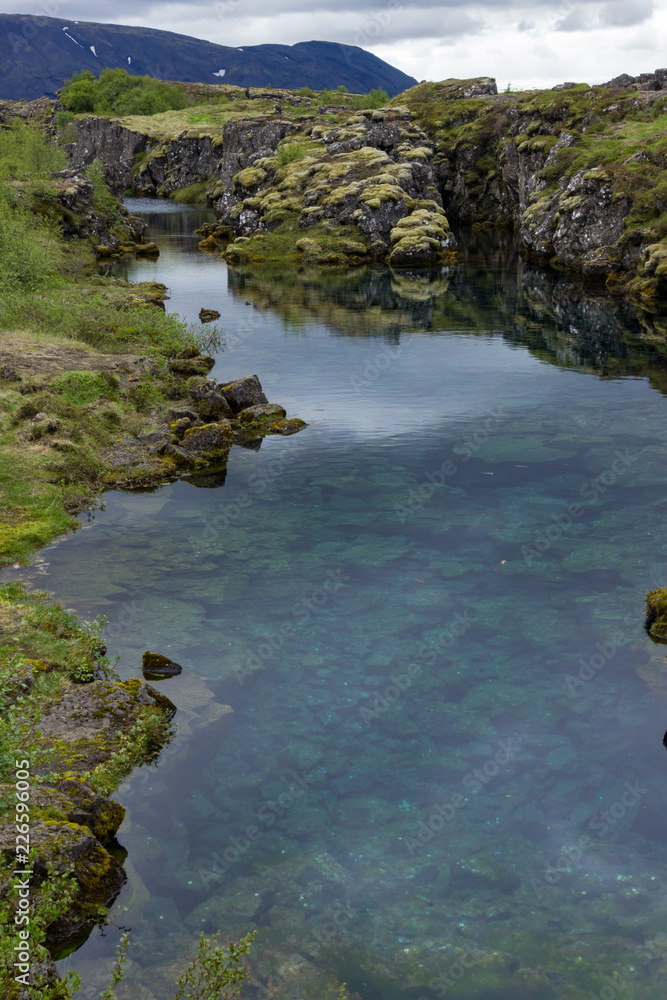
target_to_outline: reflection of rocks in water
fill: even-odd
[[[250,301],[260,308],[268,308],[276,312],[290,325],[300,325],[311,321],[324,322],[334,334],[361,337],[383,335],[398,338],[402,330],[429,330],[433,327],[434,302],[446,292],[452,268],[443,266],[430,270],[393,272],[389,269],[359,268],[347,271],[300,270],[244,269],[229,267],[229,286],[232,294]]]
[[[387,268],[360,268],[350,271],[229,269],[229,286],[233,294],[261,309],[271,309],[292,327],[314,321],[324,323],[334,335],[362,337],[382,336],[398,344],[403,333],[453,331],[487,336],[489,330],[499,331],[508,342],[526,347],[541,360],[565,367],[582,367],[603,377],[645,376],[658,391],[667,391],[667,317],[644,311],[608,293],[529,262],[520,256],[517,238],[509,232],[471,232],[461,241],[464,267],[394,272]]]
[[[226,480],[227,470],[226,462],[219,466],[208,467],[204,471],[183,477],[183,481],[198,488],[213,489],[224,486]],[[261,443],[261,438],[257,442],[257,451]]]

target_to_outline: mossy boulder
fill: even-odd
[[[179,675],[182,671],[182,667],[167,657],[159,654],[146,651],[142,657],[142,671],[145,679],[155,681]]]
[[[287,413],[280,405],[267,403],[265,404],[257,404],[246,408],[240,412],[238,418],[241,425],[245,428],[256,426],[261,427],[267,427],[285,419]]]
[[[160,253],[159,247],[153,242],[146,243],[136,243],[133,249],[137,256],[143,256],[158,257]]]
[[[97,680],[87,684],[64,684],[57,697],[45,708],[40,721],[40,729],[43,743],[55,751],[55,761],[49,766],[72,772],[89,772],[109,759],[120,747],[124,736],[136,725],[144,710],[150,710],[171,716],[176,710],[169,700],[138,678],[125,682]]]
[[[191,392],[191,397],[195,404],[198,413],[201,419],[207,422],[210,422],[222,419],[233,419],[234,412],[226,398],[221,392],[215,389],[206,389],[205,391],[197,390]]]
[[[227,455],[232,444],[232,427],[230,422],[226,420],[220,420],[219,422],[206,424],[187,429],[181,442],[185,452],[195,459],[202,461],[211,461]]]
[[[167,367],[170,372],[182,377],[203,376],[208,374],[215,364],[215,359],[202,355],[192,358],[178,358],[170,361]]]
[[[240,187],[250,189],[258,187],[267,177],[267,173],[263,168],[251,166],[242,170],[234,176],[233,181],[234,187]]]
[[[71,871],[78,886],[78,891],[73,906],[48,929],[47,944],[62,946],[87,934],[102,912],[112,904],[126,880],[125,872],[119,863],[99,842],[87,827],[76,824],[36,820],[31,829],[31,843],[36,851],[34,869],[36,878],[41,882],[49,874],[64,874]]]
[[[263,391],[261,384],[257,375],[250,375],[219,386],[220,393],[224,396],[235,415],[249,407],[269,402]]]
[[[646,627],[651,637],[661,642],[667,642],[667,587],[653,590],[646,595]]]
[[[199,313],[199,319],[201,323],[207,323],[215,321],[219,319],[221,314],[218,310],[202,308]],[[215,243],[214,249],[217,249],[217,243]]]

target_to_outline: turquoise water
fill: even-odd
[[[166,653],[184,666],[184,674],[161,685],[178,706],[179,735],[155,768],[143,768],[118,791],[128,815],[117,837],[129,852],[128,879],[107,927],[64,964],[84,975],[83,997],[97,996],[122,927],[132,927],[127,996],[166,1000],[199,932],[238,935],[257,928],[248,997],[334,998],[341,982],[365,1000],[459,997],[463,1000],[577,1000],[591,997],[657,1000],[665,995],[667,938],[665,730],[667,726],[666,652],[648,640],[641,625],[645,590],[667,583],[666,401],[655,387],[662,371],[659,332],[642,337],[642,320],[579,293],[563,279],[527,271],[510,243],[479,243],[456,272],[393,276],[384,271],[334,275],[229,271],[219,257],[200,254],[190,234],[202,213],[161,214],[144,202],[162,257],[128,267],[131,277],[163,280],[171,287],[170,307],[194,319],[202,306],[221,310],[225,345],[213,374],[222,379],[257,372],[270,398],[310,423],[299,436],[266,439],[259,451],[233,450],[223,488],[177,483],[150,494],[111,493],[75,534],[48,549],[28,576],[85,617],[108,615],[107,642],[123,676],[137,676],[144,649]]]

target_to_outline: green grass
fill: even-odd
[[[314,144],[301,141],[283,141],[278,147],[276,154],[276,159],[279,166],[283,166],[296,161],[305,157],[315,148]]]
[[[187,325],[175,314],[167,314],[155,307],[134,307],[128,304],[129,287],[92,279],[88,282],[77,284],[72,290],[58,289],[38,295],[26,295],[7,292],[0,300],[0,330],[31,330],[39,337],[64,342],[74,339],[89,346],[107,353],[126,353],[134,349],[155,356],[173,356],[191,343],[207,347],[210,334],[202,334],[200,325]]]
[[[100,373],[87,371],[69,371],[52,380],[51,385],[58,390],[61,398],[67,402],[78,405],[90,403],[101,398],[114,399],[118,396],[119,381],[115,376],[107,372]]]
[[[204,204],[207,202],[207,193],[209,186],[209,181],[203,181],[187,187],[178,189],[172,192],[169,196],[171,200],[181,203]]]
[[[13,204],[9,193],[4,199],[0,191],[0,288],[5,294],[10,290],[21,293],[34,292],[61,284],[61,270],[65,260],[64,249],[55,231],[44,221],[38,221],[34,214],[18,203]]]
[[[67,165],[67,159],[64,151],[49,141],[43,130],[37,126],[24,123],[16,118],[0,129],[0,178],[11,176],[23,176],[27,174],[63,170]]]

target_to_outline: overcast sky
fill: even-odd
[[[168,0],[161,2],[143,0],[0,0],[1,13],[47,14],[66,19],[148,26],[182,33],[232,46],[277,42],[288,44],[315,39],[357,44],[420,80],[487,75],[496,77],[500,89],[507,87],[544,87],[568,80],[597,84],[623,72],[634,75],[667,65],[667,0],[441,0],[210,0]]]

